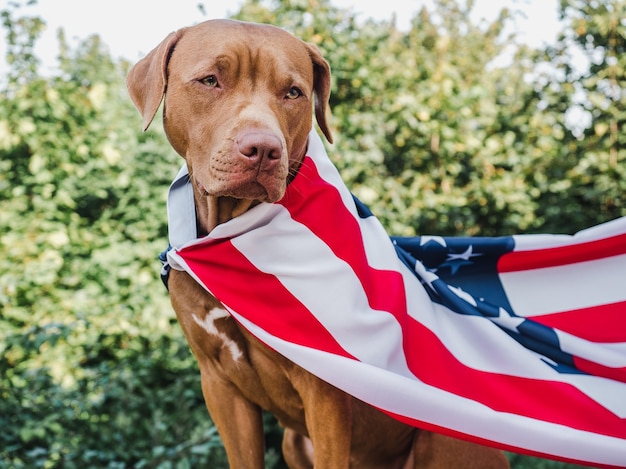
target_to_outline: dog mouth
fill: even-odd
[[[273,203],[281,199],[284,194],[286,187],[286,179],[274,176],[261,174],[257,175],[249,175],[243,174],[235,175],[230,172],[227,178],[218,178],[210,184],[204,184],[196,178],[195,182],[197,189],[202,196],[207,197],[228,197],[239,199],[255,200],[261,202]]]

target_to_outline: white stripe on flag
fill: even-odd
[[[622,342],[614,343],[603,343],[591,342],[568,333],[555,329],[554,331],[558,337],[561,350],[577,357],[611,368],[621,368],[626,367],[626,343]]]
[[[626,232],[626,217],[622,217],[579,231],[573,235],[557,234],[534,234],[514,235],[515,245],[515,251],[524,251],[571,245],[607,238]]]
[[[605,258],[561,266],[512,272],[500,273],[500,279],[509,300],[516,314],[520,316],[529,317],[578,309],[612,303],[626,301],[626,273],[622,270],[626,262],[626,254],[609,258]]]

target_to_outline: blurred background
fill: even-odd
[[[136,2],[89,2],[12,0],[0,7],[2,21],[0,83],[0,468],[227,468],[223,448],[202,401],[197,367],[179,328],[159,276],[158,253],[167,246],[165,192],[182,161],[168,145],[157,118],[147,133],[141,133],[141,119],[126,94],[124,80],[129,67],[170,31],[212,17],[227,17],[276,24],[319,46],[332,67],[332,127],[337,141],[328,151],[347,184],[371,208],[392,235],[424,234],[484,236],[539,232],[570,233],[626,214],[626,0],[495,1],[447,0],[379,2],[384,8],[367,12],[357,2],[325,0],[247,0],[215,6],[210,2]],[[280,428],[267,415],[267,462],[269,468],[285,468],[280,456]],[[511,454],[513,468],[572,468],[577,466]]]

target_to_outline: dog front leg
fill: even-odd
[[[350,465],[352,434],[352,400],[347,394],[309,374],[305,381],[309,381],[306,389],[301,393],[304,403],[306,424],[313,447],[313,457],[315,469],[348,469]]]
[[[212,374],[210,370],[204,370],[201,363],[201,376],[202,390],[206,405],[220,435],[226,451],[230,469],[264,469],[264,439],[262,415],[261,409],[241,395],[238,389],[228,382]]]

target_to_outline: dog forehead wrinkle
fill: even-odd
[[[264,48],[260,43],[253,46],[249,44],[245,45],[240,44],[234,45],[233,50],[235,54],[237,63],[237,71],[232,73],[240,81],[254,91],[259,85],[270,84],[275,82],[278,76],[286,74],[285,66],[277,58],[274,54],[268,54],[267,50],[274,50],[271,48]]]
[[[191,67],[186,68],[177,67],[173,64],[174,60],[170,61],[168,69],[173,68],[177,70],[184,82],[190,82],[203,79],[213,74],[220,76],[229,75],[237,75],[239,72],[237,68],[239,62],[234,54],[227,52],[229,51],[221,52],[216,55],[212,53],[209,54],[203,49],[198,49],[194,57],[195,64]],[[168,71],[168,74],[173,75],[173,73]]]
[[[292,76],[296,79],[313,79],[313,67],[304,70],[295,65],[301,62],[303,57],[309,58],[309,53],[303,42],[288,32],[270,25],[246,24],[243,34],[249,36],[249,40],[242,40],[234,37],[223,46],[237,56],[238,62],[248,64],[250,70],[240,72],[249,75],[256,73],[266,78],[271,76],[278,77]]]
[[[204,71],[216,71],[219,73],[224,73],[235,72],[236,74],[237,69],[238,59],[231,53],[225,52],[214,56],[212,55],[206,63],[206,65],[203,64],[201,69]]]

